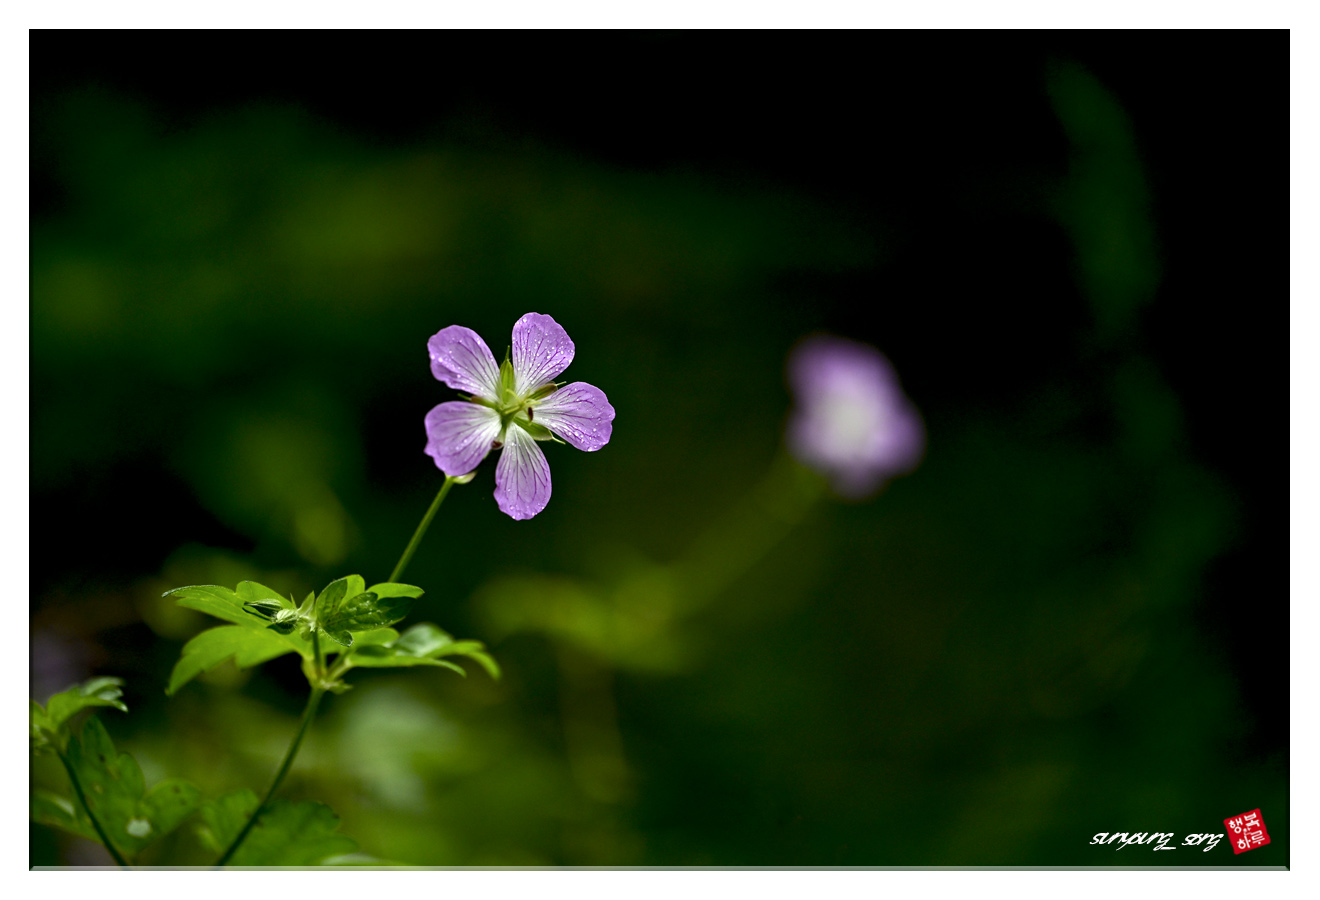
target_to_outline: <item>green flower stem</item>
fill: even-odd
[[[57,753],[67,772],[76,796],[87,814],[96,832],[104,845],[117,864],[122,868],[130,868],[109,838],[96,816],[91,810],[76,774],[72,766],[64,753],[57,750]]]
[[[321,687],[313,686],[299,729],[292,742],[270,788],[244,827],[216,864],[217,868],[225,866],[240,846],[259,818],[287,774],[310,727],[321,698],[325,692]]]
[[[402,575],[451,487],[458,479],[447,476],[435,499],[417,528],[411,540],[390,576],[388,581],[392,583],[397,582]]]

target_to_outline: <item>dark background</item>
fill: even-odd
[[[187,580],[261,579],[287,592],[355,570],[382,579],[439,482],[421,448],[421,415],[451,393],[430,379],[420,347],[431,333],[455,321],[476,328],[498,354],[510,324],[528,309],[555,314],[579,346],[570,376],[603,386],[619,411],[614,442],[596,456],[550,452],[556,496],[532,523],[500,521],[487,471],[449,500],[410,574],[435,600],[418,615],[491,644],[508,671],[502,683],[360,672],[363,690],[336,699],[288,791],[330,803],[368,854],[426,864],[1170,864],[1146,851],[1089,848],[1096,831],[1220,831],[1222,818],[1261,806],[1274,844],[1250,855],[1179,850],[1174,864],[1287,863],[1287,617],[1283,577],[1282,467],[1269,467],[1269,370],[1284,383],[1286,33],[902,34],[828,33],[32,35],[32,690],[39,699],[90,673],[127,676],[130,717],[101,717],[148,771],[193,778],[211,793],[266,782],[301,704],[298,668],[287,659],[161,696],[178,647],[203,625],[150,599]],[[821,329],[875,344],[892,359],[930,434],[926,464],[865,505],[824,501],[718,595],[664,632],[682,663],[646,664],[579,623],[685,557],[763,476],[788,404],[781,362],[797,337]],[[501,611],[501,596],[555,587],[596,599],[552,623]],[[33,862],[94,860],[94,851],[33,826]],[[370,744],[382,727],[397,729],[393,756]]]

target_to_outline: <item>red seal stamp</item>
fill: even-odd
[[[1259,808],[1255,810],[1224,820],[1227,835],[1233,847],[1235,855],[1271,843]]]

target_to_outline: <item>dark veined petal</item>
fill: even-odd
[[[481,337],[469,328],[454,325],[442,329],[429,339],[428,347],[433,375],[451,388],[492,400],[499,399],[499,369],[490,350]]]
[[[579,450],[594,451],[609,443],[615,411],[603,391],[587,383],[575,382],[561,388],[533,408],[534,421],[548,428],[558,436]]]
[[[500,416],[493,410],[473,403],[456,401],[441,404],[433,408],[424,418],[428,439],[425,452],[433,457],[438,467],[448,476],[460,476],[472,471],[492,449],[492,442],[498,438],[500,430]]]
[[[549,466],[542,451],[535,441],[526,431],[514,424],[507,429],[504,447],[495,472],[496,487],[494,495],[500,510],[516,520],[529,519],[543,510],[551,497],[551,482]]]
[[[568,367],[574,357],[575,347],[565,330],[551,316],[532,312],[525,314],[514,325],[512,337],[512,362],[515,379],[515,390],[524,397],[537,388],[550,382]]]

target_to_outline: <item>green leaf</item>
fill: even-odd
[[[239,669],[251,667],[295,650],[287,635],[283,635],[264,627],[256,629],[243,625],[228,625],[213,628],[198,634],[184,646],[181,658],[174,667],[166,693],[171,695],[194,677],[233,656]]]
[[[451,635],[432,624],[424,622],[416,624],[405,631],[395,645],[402,651],[418,656],[428,656],[455,642]]]
[[[363,632],[355,635],[355,646],[359,647],[390,644],[399,639],[399,632],[392,628],[385,627]]]
[[[461,655],[474,660],[485,669],[492,679],[498,680],[501,676],[501,671],[496,661],[485,651],[483,642],[469,640],[455,642],[442,650],[436,656]]]
[[[353,653],[351,660],[356,667],[400,667],[427,665],[449,668],[462,674],[467,674],[461,667],[441,657],[459,655],[474,659],[495,678],[501,677],[498,665],[484,650],[484,645],[477,641],[454,641],[451,636],[431,623],[420,623],[411,627],[391,643],[378,646],[362,647]]]
[[[88,806],[117,848],[128,856],[132,856],[173,830],[197,808],[200,798],[198,788],[177,778],[163,782],[147,794],[141,769],[130,754],[117,753],[104,727],[93,717],[84,725],[80,738],[69,741],[68,762],[77,777]]]
[[[202,635],[185,645],[183,656],[175,666],[167,694],[171,694],[196,675],[237,653],[239,667],[254,665],[290,651],[299,653],[306,660],[315,656],[310,641],[294,631],[294,623],[289,620],[295,605],[270,588],[254,582],[239,582],[236,591],[213,585],[183,587],[167,592],[165,596],[174,598],[179,605],[206,613],[266,637],[240,642],[233,632],[226,632],[226,639],[235,645],[233,650],[221,654],[220,638],[213,634],[202,643],[194,644]],[[238,653],[240,644],[249,648],[245,654]],[[190,654],[202,654],[190,660]],[[281,642],[278,651],[275,641]]]
[[[354,852],[358,846],[354,840],[338,832],[339,819],[329,807],[316,802],[276,799],[268,806],[228,863],[234,866],[289,866],[316,865],[329,858]],[[202,833],[203,840],[217,854],[223,853],[241,830],[257,806],[257,796],[250,790],[242,789],[221,797],[204,805],[202,811],[205,827]]]
[[[363,591],[365,584],[360,576],[353,575],[332,582],[323,592],[317,603],[317,619],[321,627],[331,639],[346,647],[354,644],[353,633],[372,630],[391,625],[405,617],[411,608],[413,598],[420,595],[420,589],[413,586],[388,583],[381,586],[387,593],[383,596],[373,591]]]
[[[264,627],[266,623],[261,617],[244,608],[244,601],[235,592],[223,587],[211,585],[181,587],[165,593],[165,597],[173,597],[179,605],[205,613],[235,624]],[[251,599],[263,599],[254,595]]]
[[[85,813],[71,800],[41,788],[33,788],[30,797],[30,820],[49,826],[57,828],[99,843],[100,839]]]
[[[424,594],[424,590],[415,586],[397,583],[383,583],[374,585],[366,589],[380,597],[408,597],[414,599],[418,599]]]
[[[213,800],[203,803],[200,811],[203,825],[199,832],[202,842],[212,851],[218,855],[223,853],[237,836],[258,805],[258,798],[251,789],[243,788],[225,794]]]
[[[372,646],[356,651],[351,658],[354,666],[365,667],[393,667],[436,666],[450,669],[465,677],[467,672],[461,667],[451,662],[444,660],[413,656],[388,647]]]
[[[288,609],[296,608],[291,599],[287,598],[270,588],[255,582],[245,581],[239,583],[236,588],[236,593],[240,601],[245,604],[272,601],[279,604],[279,608]]]
[[[371,592],[364,592],[341,602],[333,614],[322,620],[327,633],[360,632],[390,626],[406,617],[413,603],[412,598],[403,596],[381,598]],[[340,642],[351,646],[351,635],[350,640]]]
[[[197,787],[182,779],[173,778],[163,781],[148,792],[139,805],[138,816],[151,824],[151,841],[173,831],[197,809],[201,801],[201,794]]]
[[[55,730],[42,706],[34,700],[30,700],[30,739],[34,749],[47,744],[48,740],[47,735]]]
[[[121,700],[123,679],[111,677],[97,677],[51,697],[46,706],[45,712],[48,728],[52,733],[67,723],[70,718],[83,709],[91,707],[113,707],[126,713],[128,709]]]

